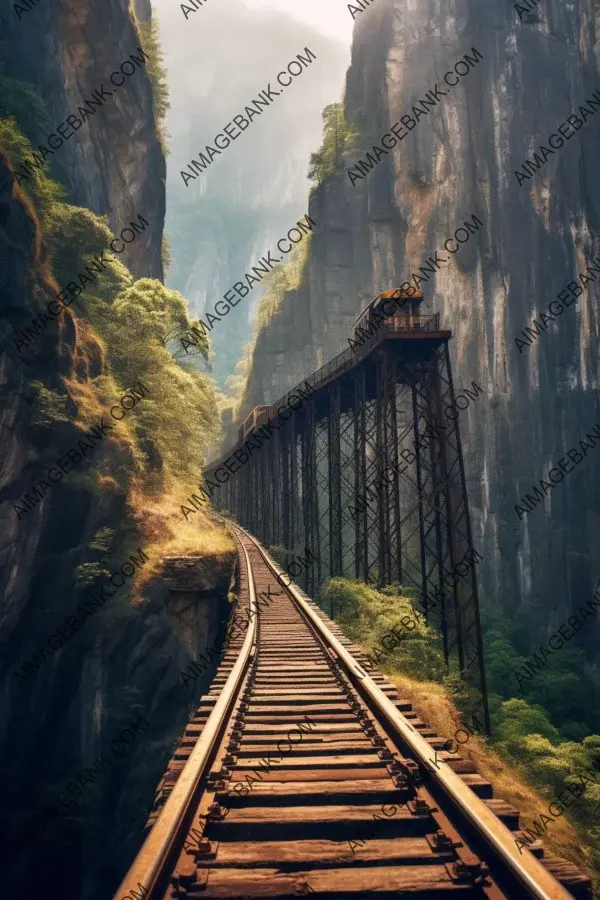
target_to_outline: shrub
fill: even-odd
[[[115,536],[115,531],[108,527],[103,527],[96,532],[90,544],[90,548],[104,553],[107,553],[110,549]]]
[[[21,180],[21,189],[32,201],[43,231],[46,223],[46,218],[54,206],[64,195],[64,189],[49,177],[47,164],[43,164],[40,168],[33,168],[26,178]],[[9,118],[0,118],[0,148],[2,153],[8,160],[12,170],[20,170],[24,162],[31,157],[32,149],[30,143],[20,129],[14,117]]]
[[[93,586],[99,584],[100,580],[103,576],[107,578],[112,574],[108,570],[104,569],[96,562],[89,562],[79,565],[75,570],[75,584],[77,588],[81,589]]]
[[[48,388],[37,380],[30,380],[29,385],[32,392],[32,411],[31,415],[33,424],[45,428],[52,428],[56,422],[70,422],[71,418],[67,411],[68,396]]]
[[[34,144],[39,145],[44,143],[44,139],[51,129],[50,122],[46,109],[40,97],[29,83],[19,81],[0,75],[0,118],[12,118],[17,121],[25,136]]]
[[[385,655],[382,665],[386,668],[391,667],[412,677],[428,675],[441,679],[445,671],[440,641],[435,632],[425,626],[423,617],[416,619],[411,600],[414,592],[399,586],[394,588],[397,593],[391,593],[389,588],[380,591],[362,582],[339,578],[333,578],[326,582],[320,592],[319,602],[342,627],[350,638],[369,650],[378,647]],[[382,648],[381,639],[395,626],[398,633],[404,634],[404,640],[390,651]],[[408,616],[417,623],[414,629],[410,631],[401,624],[401,619]]]

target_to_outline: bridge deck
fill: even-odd
[[[394,327],[394,321],[392,318],[374,335],[358,347],[346,349],[270,405],[268,417],[272,421],[277,418],[277,411],[288,406],[289,399],[306,385],[310,386],[315,392],[324,391],[340,377],[363,365],[382,345],[399,341],[405,344],[429,342],[434,347],[449,340],[452,335],[451,330],[440,330],[432,331],[411,329],[404,327]],[[236,450],[243,446],[245,440],[238,440],[217,458],[209,461],[205,467],[205,473],[211,473],[225,462]]]

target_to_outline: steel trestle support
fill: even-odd
[[[483,730],[490,731],[474,555],[458,421],[441,415],[455,403],[448,345],[450,332],[433,332],[410,341],[410,335],[384,335],[369,344],[368,351],[348,357],[348,350],[326,366],[331,373],[287,420],[275,419],[276,432],[263,440],[231,478],[225,490],[213,492],[212,503],[231,512],[266,545],[284,547],[288,559],[309,549],[315,559],[299,579],[309,594],[315,597],[322,582],[331,577],[355,578],[380,587],[396,583],[412,590],[428,623],[437,629],[446,665],[470,684],[472,705],[483,715]],[[209,480],[222,461],[245,442],[239,442],[222,459],[207,466],[205,474]]]

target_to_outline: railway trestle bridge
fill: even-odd
[[[474,703],[489,728],[475,564],[458,419],[443,412],[456,407],[449,353],[451,331],[440,329],[439,314],[420,315],[421,293],[408,298],[401,291],[386,291],[355,322],[355,342],[271,406],[256,407],[239,430],[239,441],[204,469],[215,507],[229,513],[266,545],[298,555],[309,549],[314,561],[304,575],[303,589],[312,597],[325,579],[340,575],[381,587],[396,583],[412,589],[427,620],[441,632],[447,666],[453,664],[473,689]]]

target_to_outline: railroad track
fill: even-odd
[[[443,750],[448,743],[428,728],[381,673],[361,667],[361,654],[303,592],[276,579],[282,573],[257,542],[240,527],[230,525],[239,548],[237,613],[245,613],[246,627],[236,629],[209,690],[189,723],[159,788],[147,838],[114,899],[288,898],[313,893],[332,898],[409,895],[416,898],[466,897],[470,898],[560,900],[591,897],[589,880],[569,861],[546,857],[540,841],[520,855],[514,841],[519,835],[519,813],[513,806],[493,798],[493,788],[466,758]]]

